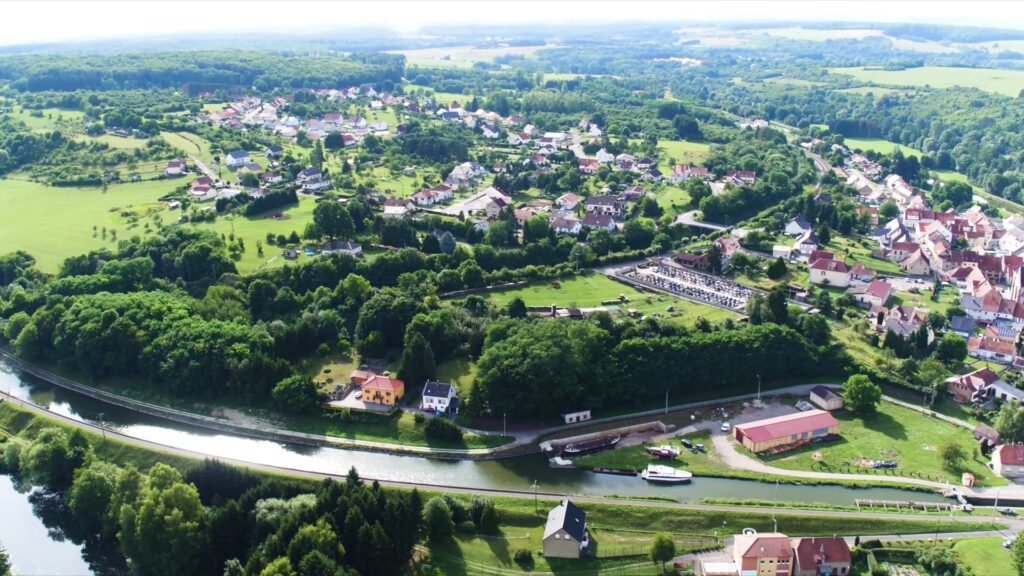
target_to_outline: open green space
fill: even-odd
[[[104,134],[94,137],[83,135],[78,135],[75,139],[81,142],[92,143],[100,143],[107,144],[110,148],[115,149],[132,150],[142,148],[146,146],[147,140],[133,137],[122,137],[109,134]]]
[[[702,317],[712,322],[739,317],[735,313],[711,306],[699,304],[664,294],[643,292],[625,284],[621,284],[599,273],[587,272],[574,277],[536,283],[519,288],[489,292],[482,294],[495,305],[504,306],[515,297],[522,298],[527,306],[546,306],[555,305],[563,307],[589,308],[602,306],[602,302],[617,300],[621,294],[629,300],[623,304],[611,303],[606,306],[610,311],[618,310],[624,313],[631,308],[642,314],[656,314],[690,324]],[[667,312],[669,306],[675,311]]]
[[[982,68],[945,67],[939,66],[923,66],[901,70],[884,70],[877,68],[849,67],[828,69],[830,73],[850,75],[859,80],[884,85],[942,88],[961,87],[971,87],[1016,98],[1024,86],[1024,71]]]
[[[972,472],[980,485],[989,486],[1005,485],[1006,481],[987,468],[987,460],[978,453],[971,431],[894,404],[882,402],[875,416],[861,417],[849,411],[841,411],[834,414],[839,423],[840,440],[832,443],[813,444],[774,456],[761,456],[763,460],[776,467],[795,470],[809,470],[839,473],[871,473],[867,460],[895,460],[899,468],[889,471],[877,471],[873,473],[897,476],[910,476],[959,485],[961,472]],[[959,444],[969,456],[963,463],[962,469],[950,470],[945,468],[939,456],[940,451],[946,444]]]
[[[942,315],[950,308],[959,306],[959,290],[954,286],[945,283],[940,289],[938,300],[931,300],[932,283],[921,284],[917,292],[897,292],[890,305],[905,305],[917,308],[925,308],[931,313],[936,313]]]
[[[763,82],[766,84],[785,86],[802,87],[806,88],[824,86],[825,82],[807,80],[798,78],[793,78],[782,76],[778,76],[765,79]]]
[[[660,207],[667,213],[671,215],[677,215],[688,211],[691,207],[691,199],[689,194],[682,188],[678,185],[673,184],[669,184],[664,186],[661,190],[655,191],[655,197]]]
[[[850,266],[855,262],[859,262],[869,268],[879,272],[900,275],[904,274],[898,263],[876,257],[871,254],[878,244],[867,238],[851,238],[833,234],[827,248],[846,261]]]
[[[877,98],[887,95],[903,95],[908,93],[908,90],[895,88],[891,88],[876,86],[862,86],[860,87],[848,88],[837,90],[839,92],[843,92],[863,95],[872,94]]]
[[[15,110],[8,113],[11,117],[24,122],[29,129],[36,132],[51,131],[59,127],[64,122],[80,122],[84,117],[84,112],[77,110],[69,110],[54,108],[48,108],[37,110],[31,110],[19,107]]]
[[[103,247],[116,248],[116,241],[110,232],[115,230],[119,239],[146,234],[145,226],[153,221],[148,218],[159,218],[166,224],[177,218],[177,213],[166,212],[158,199],[174,190],[182,181],[161,180],[109,185],[106,191],[96,187],[77,188],[53,187],[33,182],[8,178],[0,180],[0,210],[4,215],[4,223],[0,228],[0,253],[23,249],[36,257],[40,269],[47,272],[56,272],[65,258]],[[102,233],[104,227],[109,232],[104,240]],[[157,226],[151,225],[150,230],[155,231]]]
[[[702,165],[710,155],[710,145],[706,143],[681,140],[660,140],[657,145],[661,155],[658,166],[664,175],[670,175],[673,165],[670,160],[674,159],[676,163],[685,163]]]
[[[974,183],[965,175],[961,173],[949,170],[931,170],[931,175],[945,182],[961,182],[969,184],[974,189],[975,202],[989,204],[1011,214],[1020,215],[1024,215],[1024,205],[1018,203],[1008,199],[993,195]]]
[[[437,440],[426,437],[424,430],[426,424],[417,422],[411,412],[397,411],[389,415],[359,414],[350,421],[342,419],[332,419],[319,415],[304,417],[292,416],[283,418],[283,422],[288,429],[346,439],[372,441],[412,446],[428,446],[436,448],[455,448],[464,449],[495,447],[510,443],[513,438],[496,435],[465,434],[462,441]]]
[[[187,132],[172,132],[164,131],[159,134],[170,145],[180,150],[185,154],[195,156],[207,163],[212,163],[212,154],[210,148],[210,143],[201,137],[195,134]]]
[[[1002,538],[979,538],[977,539],[964,539],[956,542],[952,548],[959,554],[960,561],[973,569],[975,574],[984,574],[988,576],[1017,576],[1018,573],[1013,570],[1009,550],[1002,547]]]
[[[921,156],[921,152],[915,149],[892,142],[888,140],[877,138],[844,138],[845,145],[851,149],[859,149],[866,152],[871,151],[886,154],[890,153],[898,149],[906,156]]]

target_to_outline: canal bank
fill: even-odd
[[[726,478],[698,478],[689,486],[662,486],[649,484],[638,478],[600,474],[584,470],[557,470],[550,468],[544,456],[533,454],[497,460],[439,460],[403,455],[288,443],[212,431],[144,415],[71,392],[0,365],[0,391],[9,391],[14,397],[46,407],[43,412],[118,434],[126,439],[151,443],[155,449],[182,450],[195,457],[210,457],[234,461],[242,465],[270,467],[284,471],[329,475],[343,475],[353,466],[365,477],[401,485],[418,485],[448,489],[501,490],[532,495],[535,481],[539,490],[550,494],[601,497],[665,498],[680,502],[697,502],[706,498],[737,498],[852,505],[856,499],[942,501],[941,495],[893,488],[849,488],[832,485],[773,484],[755,481]]]

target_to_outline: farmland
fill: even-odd
[[[859,80],[886,86],[904,86],[937,88],[970,87],[1008,96],[1016,97],[1024,87],[1024,71],[1016,71],[995,69],[925,66],[895,71],[856,67],[828,69],[830,73],[850,75]]]
[[[553,45],[538,45],[534,46],[506,46],[487,48],[481,48],[473,46],[461,46],[430,48],[407,50],[399,50],[390,52],[405,55],[409,64],[431,67],[441,67],[470,68],[474,62],[492,62],[497,56],[512,55],[518,55],[529,56],[542,49],[556,47]]]
[[[212,154],[210,148],[210,144],[204,139],[194,134],[186,132],[171,132],[163,131],[160,135],[170,145],[180,150],[185,154],[194,156],[207,163],[212,162]]]
[[[555,288],[552,282],[537,283],[521,288],[492,292],[485,294],[495,305],[503,306],[516,297],[522,298],[527,306],[544,306],[557,305],[563,307],[599,307],[603,301],[616,300],[621,293],[630,300],[621,306],[610,304],[609,309],[634,309],[643,314],[659,314],[691,325],[700,316],[714,323],[729,318],[737,318],[735,314],[725,310],[661,294],[646,293],[619,283],[599,273],[590,273],[558,281],[559,287]],[[674,312],[666,312],[670,305],[674,308]]]

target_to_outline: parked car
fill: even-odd
[[[729,422],[725,422],[721,425],[720,430],[723,432],[729,432],[731,429],[731,425]]]
[[[1014,510],[1010,508],[1004,508],[1000,510],[1000,514],[1007,516],[1016,516],[1017,512]]]
[[[693,446],[692,442],[688,439],[683,439],[681,443],[684,447],[688,449],[692,449],[694,447]]]

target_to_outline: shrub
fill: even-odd
[[[458,524],[457,529],[458,532],[464,534],[474,534],[477,529],[476,525],[472,521],[468,520]]]
[[[528,549],[520,548],[515,551],[513,556],[515,563],[524,569],[529,569],[533,567],[534,563],[534,559],[532,554]]]
[[[414,414],[414,422],[417,424],[423,424],[426,419],[424,415],[425,414],[419,413],[418,412]]]
[[[425,434],[427,438],[431,439],[455,442],[462,440],[463,434],[461,430],[447,419],[443,417],[436,417],[428,420],[425,426]]]

